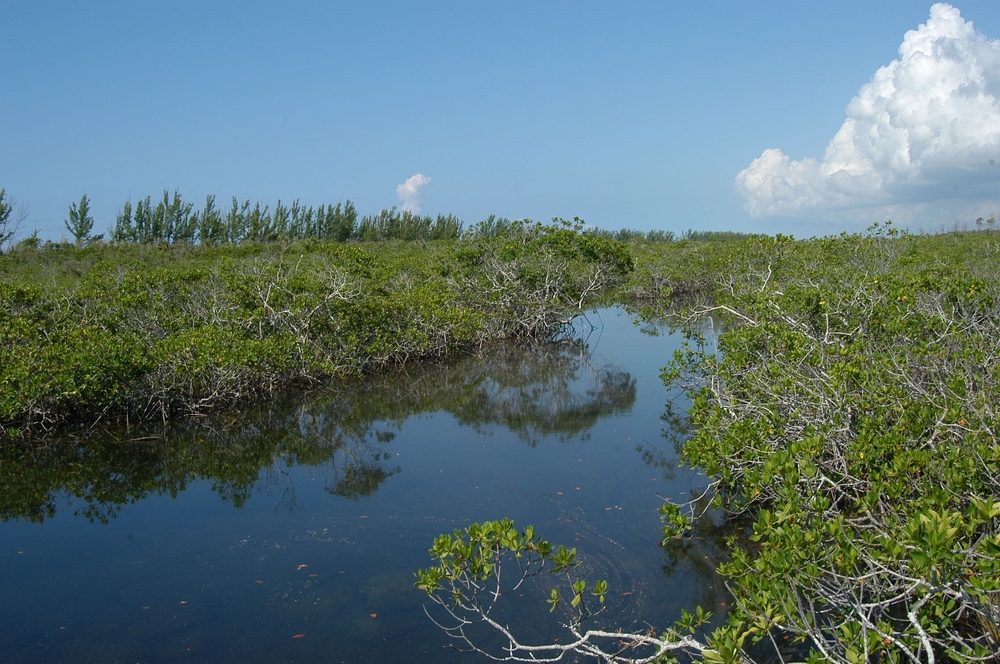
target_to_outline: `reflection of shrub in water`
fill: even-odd
[[[615,367],[593,367],[584,344],[563,342],[559,344],[507,344],[495,347],[482,355],[415,367],[360,382],[325,397],[320,397],[306,408],[310,430],[330,439],[340,436],[357,441],[364,439],[375,421],[389,423],[398,428],[409,417],[421,413],[442,411],[452,414],[461,424],[479,429],[492,425],[505,426],[525,441],[535,445],[543,436],[555,435],[567,440],[589,429],[601,418],[632,409],[636,396],[635,381],[630,374]]]
[[[636,396],[635,381],[630,374],[615,367],[596,367],[591,364],[587,348],[579,342],[565,342],[560,344],[537,344],[502,347],[485,359],[469,358],[462,361],[460,368],[464,375],[453,403],[444,407],[461,423],[476,428],[498,424],[506,427],[531,445],[537,444],[542,437],[556,435],[561,440],[568,440],[591,428],[599,419],[632,409]]]
[[[330,487],[326,487],[329,493],[343,497],[355,499],[372,495],[384,480],[400,471],[399,467],[388,469],[382,466],[381,461],[390,459],[390,453],[384,453],[381,459],[377,456],[370,461],[349,465],[341,471],[341,477]]]
[[[394,373],[360,378],[336,390],[291,396],[287,403],[270,402],[242,412],[219,414],[197,420],[180,421],[155,429],[120,429],[32,445],[20,442],[0,447],[0,483],[7,488],[0,499],[0,518],[41,522],[55,514],[57,494],[71,495],[85,504],[74,513],[103,523],[116,517],[121,506],[157,494],[176,495],[192,482],[207,480],[222,498],[241,508],[259,486],[286,484],[284,502],[293,508],[297,503],[290,475],[282,467],[302,464],[329,468],[328,492],[353,499],[369,496],[401,468],[388,466],[391,454],[384,449],[409,417],[422,413],[449,412],[463,425],[479,428],[502,425],[533,446],[545,436],[557,436],[563,441],[582,434],[601,418],[632,408],[637,393],[633,377],[615,367],[593,367],[584,344],[576,341],[556,344],[499,345],[475,357],[408,368]]]

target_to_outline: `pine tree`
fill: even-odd
[[[89,236],[94,224],[94,219],[89,213],[89,209],[90,201],[85,193],[81,198],[79,204],[75,203],[71,204],[69,211],[69,219],[64,221],[67,229],[74,238],[77,246],[79,247],[90,241],[99,239],[104,236],[93,238]]]

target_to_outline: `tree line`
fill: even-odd
[[[202,208],[196,210],[193,203],[184,201],[178,190],[171,194],[165,190],[161,199],[155,202],[148,196],[134,205],[129,201],[125,202],[110,232],[110,239],[117,243],[157,244],[162,243],[196,243],[204,245],[239,244],[245,242],[291,242],[308,239],[332,241],[429,240],[457,239],[462,233],[464,223],[454,215],[423,215],[407,210],[385,209],[374,215],[359,217],[357,209],[350,200],[316,207],[302,205],[298,199],[287,206],[279,200],[272,210],[269,204],[233,198],[227,208],[217,207],[215,195],[208,195]],[[78,244],[82,238],[74,232]]]
[[[201,208],[182,197],[181,192],[164,190],[161,198],[146,197],[135,202],[125,200],[106,234],[94,234],[95,220],[91,213],[91,200],[86,194],[70,205],[63,225],[75,245],[81,247],[106,240],[118,244],[195,244],[210,246],[313,240],[344,242],[353,241],[363,242],[392,240],[420,241],[497,238],[522,231],[533,222],[528,219],[514,220],[492,214],[482,221],[468,226],[454,214],[423,215],[409,210],[386,208],[375,214],[362,216],[350,200],[315,207],[304,205],[297,199],[288,206],[280,200],[271,208],[270,204],[233,197],[228,206],[220,206],[215,195],[207,195]],[[627,242],[727,241],[748,238],[749,234],[689,229],[680,234],[660,229],[646,231],[631,229],[608,230],[591,227],[585,231],[611,240]],[[27,216],[26,211],[0,189],[0,251],[14,245],[15,236]],[[33,234],[20,240],[16,246],[35,249],[42,245],[36,229]]]

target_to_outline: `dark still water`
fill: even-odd
[[[493,349],[480,356],[356,381],[285,406],[273,405],[205,421],[181,423],[164,432],[120,433],[107,440],[67,440],[39,450],[2,449],[0,461],[0,662],[479,662],[483,658],[457,653],[424,613],[425,595],[413,587],[414,571],[431,563],[427,551],[436,534],[508,515],[520,528],[531,522],[545,539],[577,548],[591,577],[610,580],[609,610],[598,619],[604,628],[663,628],[696,603],[721,613],[724,599],[708,544],[666,553],[659,545],[658,495],[683,500],[703,482],[695,473],[674,467],[674,447],[661,417],[672,394],[658,378],[680,339],[641,331],[622,310],[610,309],[587,315],[596,328],[581,343]],[[530,588],[525,597],[510,597],[508,623],[534,640],[558,637],[558,618]]]

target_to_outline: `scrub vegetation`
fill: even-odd
[[[682,459],[707,473],[705,493],[687,505],[663,504],[663,545],[669,549],[698,537],[710,504],[739,527],[729,540],[730,558],[719,567],[734,602],[723,622],[693,606],[676,625],[660,633],[622,634],[600,618],[604,584],[572,575],[575,559],[587,553],[553,545],[505,520],[474,525],[433,542],[431,567],[419,572],[417,584],[440,606],[442,627],[461,646],[509,661],[555,661],[574,651],[611,662],[671,661],[680,655],[713,662],[766,661],[902,662],[997,661],[1000,653],[1000,447],[995,406],[1000,400],[1000,268],[1000,238],[987,231],[912,237],[881,224],[865,234],[800,241],[785,237],[758,237],[727,243],[681,242],[661,246],[632,244],[639,265],[625,292],[644,301],[647,315],[681,304],[688,317],[690,342],[663,373],[666,383],[685,387],[693,401],[686,420],[690,436],[678,443]],[[524,644],[504,624],[492,624],[503,637],[489,647],[468,637],[474,624],[491,624],[492,604],[545,569],[567,576],[562,588],[550,591],[552,609],[562,609],[567,638],[546,645]],[[722,329],[704,334],[707,315]]]
[[[564,333],[580,311],[599,302],[624,301],[648,316],[674,314],[690,340],[663,372],[664,381],[687,391],[692,405],[680,417],[679,457],[706,474],[704,494],[688,504],[664,503],[662,543],[668,550],[704,536],[710,510],[727,518],[732,533],[727,560],[719,568],[733,598],[725,617],[692,606],[673,627],[639,634],[620,633],[602,607],[608,584],[574,574],[583,551],[547,543],[531,526],[520,530],[506,518],[475,525],[434,540],[430,567],[418,572],[417,583],[437,605],[439,623],[459,646],[510,661],[554,661],[584,655],[615,663],[694,658],[714,662],[801,660],[846,662],[996,662],[1000,656],[1000,460],[996,406],[1000,401],[1000,237],[991,230],[912,236],[881,224],[862,234],[806,240],[695,231],[684,234],[589,231],[579,219],[546,224],[492,217],[467,229],[458,219],[389,210],[360,220],[350,202],[315,209],[234,202],[222,213],[211,196],[197,212],[176,193],[125,205],[106,241],[93,237],[87,196],[72,206],[67,221],[74,243],[40,243],[36,234],[10,247],[13,207],[0,192],[0,321],[0,435],[13,447],[69,427],[217,414],[227,405],[270,395],[285,385],[313,385],[510,339],[550,339]],[[492,607],[548,569],[561,581],[546,594],[568,637],[551,644],[528,644],[492,615]],[[377,474],[344,490],[349,494],[381,480]],[[473,624],[500,636],[479,643]],[[33,456],[17,451],[18,467],[31,468]]]
[[[864,236],[793,242],[786,238],[758,238],[741,249],[735,270],[717,280],[710,313],[721,315],[726,327],[715,343],[691,347],[664,373],[667,381],[683,380],[690,386],[692,438],[683,445],[684,458],[712,478],[708,491],[720,508],[754,518],[752,545],[734,546],[731,560],[722,567],[737,605],[731,625],[712,637],[716,654],[731,660],[752,639],[785,637],[805,643],[814,661],[996,661],[1000,650],[1000,457],[996,408],[1000,395],[1000,295],[998,261],[1000,241],[989,232],[910,237],[883,224]],[[665,509],[667,537],[684,537],[697,513],[669,504]]]
[[[383,239],[379,242],[341,242],[313,239],[196,245],[177,237],[177,224],[164,222],[171,241],[118,241],[108,244],[77,236],[75,244],[22,243],[0,256],[0,434],[13,438],[71,426],[122,421],[129,423],[205,412],[267,394],[289,384],[309,385],[513,338],[550,338],[571,322],[579,309],[626,279],[634,263],[623,243],[584,233],[571,222],[509,222],[497,237],[470,236],[467,240],[403,242],[377,235],[393,228],[405,235],[409,224],[424,227],[427,219],[390,211],[358,227]],[[75,224],[88,217],[86,197],[70,211]],[[152,219],[171,219],[166,197]],[[158,224],[136,226],[133,214],[131,228],[162,228]],[[121,222],[111,237],[120,236]]]

